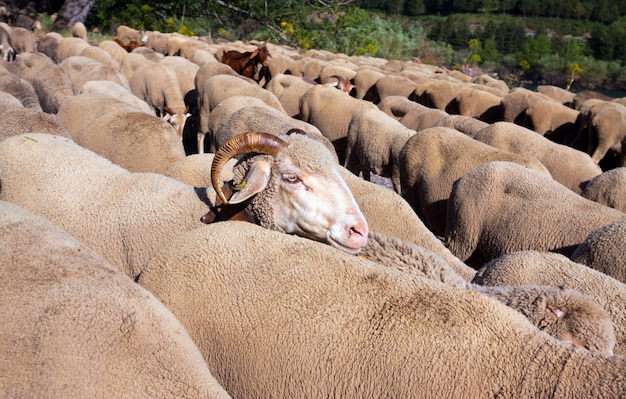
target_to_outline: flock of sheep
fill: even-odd
[[[77,24],[71,37],[25,30],[0,23],[2,59],[0,71],[0,245],[2,290],[0,296],[0,397],[169,397],[210,398],[586,397],[626,397],[626,168],[622,167],[626,151],[626,106],[620,101],[544,86],[535,91],[508,88],[504,82],[484,74],[474,78],[439,66],[294,49],[265,43],[271,55],[258,79],[243,77],[219,61],[224,50],[252,51],[257,44],[139,31],[120,25],[114,40],[88,41],[84,25]]]

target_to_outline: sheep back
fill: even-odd
[[[581,195],[586,198],[616,209],[626,213],[626,167],[618,167],[601,173],[592,178],[584,184]]]
[[[626,260],[624,256],[626,252],[626,221],[620,220],[601,227],[591,232],[572,254],[571,259],[576,262],[583,264],[606,274],[622,282],[626,282]]]
[[[546,285],[571,289],[592,297],[608,312],[615,326],[616,342],[614,353],[623,356],[626,352],[626,285],[610,276],[579,263],[575,262],[560,254],[530,250],[506,254],[491,261],[478,270],[472,282],[479,285],[492,286]]]
[[[480,396],[506,392],[507,396],[612,396],[624,391],[626,360],[572,349],[535,328],[521,314],[482,294],[456,289],[428,279],[412,276],[336,250],[321,243],[236,222],[220,222],[196,229],[178,237],[153,258],[138,282],[164,302],[189,331],[217,380],[233,397],[326,397],[336,395],[343,397]]]
[[[502,151],[473,139],[454,129],[443,127],[433,127],[421,131],[407,140],[399,156],[401,193],[428,227],[438,235],[443,236],[445,231],[446,223],[446,206],[454,182],[470,170],[480,165],[497,160],[515,162],[521,165],[535,170],[549,176],[547,169],[534,157]]]
[[[552,179],[535,171],[510,162],[491,162],[475,168],[454,182],[448,203],[445,241],[448,248],[463,261],[467,261],[473,254],[480,267],[490,260],[508,253],[525,250],[552,251],[570,255],[585,239],[590,232],[604,225],[626,218],[626,214],[581,197]]]
[[[59,119],[67,128],[73,140],[78,144],[106,158],[132,172],[142,172],[165,173],[172,165],[186,156],[182,142],[177,133],[169,123],[161,118],[137,110],[125,103],[104,95],[90,94],[81,94],[71,98],[62,106],[57,115]]]
[[[154,250],[181,232],[203,226],[200,217],[207,213],[210,205],[203,201],[203,194],[192,187],[162,175],[151,173],[131,173],[66,138],[47,134],[30,134],[11,137],[0,142],[0,161],[2,189],[0,199],[15,203],[56,223],[77,239],[100,254],[119,270],[134,279],[140,272]]]
[[[153,295],[113,268],[100,256],[76,240],[66,232],[46,219],[8,202],[0,201],[0,253],[4,262],[0,271],[3,287],[0,297],[0,337],[0,383],[3,395],[10,397],[80,397],[86,395],[100,397],[188,396],[207,398],[230,398],[211,374],[197,348],[180,322]]]

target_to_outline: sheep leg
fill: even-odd
[[[199,154],[203,154],[204,152],[204,145],[205,133],[203,132],[198,132],[197,134],[198,152]]]

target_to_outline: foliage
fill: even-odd
[[[513,85],[521,84],[528,79],[568,86],[610,83],[619,84],[624,81],[622,64],[626,64],[626,17],[620,17],[620,13],[626,13],[626,1],[587,0],[400,0],[307,0],[303,1],[283,0],[213,0],[209,2],[136,0],[96,0],[89,25],[98,25],[102,33],[122,23],[140,29],[180,33],[188,36],[207,35],[212,39],[223,38],[230,40],[265,40],[298,48],[304,52],[313,48],[351,55],[363,55],[402,60],[418,59],[424,63],[476,68],[505,77]],[[565,70],[574,63],[586,72],[574,78]]]

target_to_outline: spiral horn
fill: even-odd
[[[211,180],[212,186],[221,200],[223,204],[228,204],[228,200],[226,199],[219,182],[222,169],[225,163],[235,156],[254,152],[273,156],[280,152],[286,145],[285,141],[272,134],[263,132],[249,132],[237,135],[231,138],[218,149],[214,157],[211,168]]]

